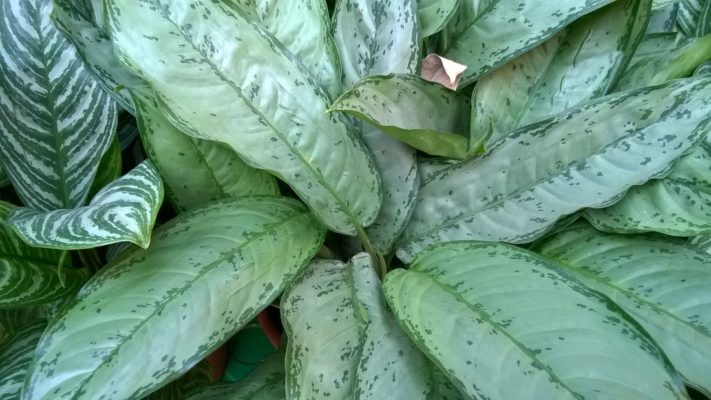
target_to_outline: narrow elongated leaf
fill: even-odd
[[[121,145],[118,134],[113,137],[110,147],[101,160],[97,172],[89,192],[89,198],[93,198],[100,190],[121,176],[122,168],[122,152]]]
[[[378,127],[391,136],[415,148],[430,154],[444,157],[462,159],[467,156],[468,146],[467,134],[469,130],[467,114],[469,106],[469,100],[462,95],[413,75],[379,75],[366,78],[359,82],[348,92],[344,94],[330,107],[329,111],[340,111],[357,117]]]
[[[641,186],[631,188],[624,198],[610,207],[594,210],[587,210],[583,216],[599,229],[610,232],[627,233],[655,231],[674,236],[689,236],[711,234],[711,144],[703,143],[694,152],[682,158],[669,175],[663,179],[653,180]]]
[[[202,3],[198,6],[187,0],[172,1],[168,4],[159,0],[112,0],[107,11],[115,50],[122,63],[148,81],[155,90],[168,119],[184,132],[199,138],[214,140],[228,144],[250,165],[271,171],[287,182],[329,228],[340,233],[352,234],[374,221],[382,200],[379,177],[365,148],[335,116],[326,114],[327,96],[285,49],[269,34],[240,9],[214,2]]]
[[[679,10],[679,3],[675,1],[667,4],[661,7],[653,8],[649,23],[645,32],[648,34],[667,32],[677,32],[677,18]]]
[[[488,136],[490,143],[518,128],[546,118],[591,99],[607,94],[619,76],[623,72],[643,34],[651,9],[651,0],[620,0],[580,19],[544,43],[499,68],[479,81],[472,96],[472,125],[470,143],[472,147],[479,147]]]
[[[473,239],[522,243],[533,241],[552,227],[559,218],[584,208],[600,208],[614,203],[631,187],[668,173],[668,167],[700,141],[711,123],[711,78],[693,78],[601,98],[553,118],[520,129],[501,140],[488,152],[479,158],[459,164],[442,171],[421,188],[413,217],[402,238],[398,256],[406,260],[429,244],[452,240]]]
[[[462,0],[417,0],[417,16],[419,23],[421,36],[425,38],[441,31],[455,14]]]
[[[91,248],[124,241],[132,242],[146,249],[150,242],[150,236],[158,211],[163,200],[163,188],[160,176],[151,161],[145,161],[126,175],[106,186],[98,193],[87,206],[79,208],[43,212],[27,208],[15,208],[8,217],[8,221],[25,241],[34,246],[59,249],[76,249]]]
[[[685,241],[666,237],[604,234],[586,225],[576,225],[537,246],[537,250],[545,256],[557,260],[586,285],[606,295],[633,317],[659,345],[688,383],[707,394],[711,394],[711,377],[708,373],[711,369],[711,256],[688,245]]]
[[[134,96],[141,139],[147,154],[157,167],[166,185],[166,193],[177,210],[184,211],[203,205],[212,200],[245,195],[263,195],[278,194],[279,190],[275,178],[267,172],[255,169],[245,164],[233,150],[218,143],[198,139],[185,135],[166,120],[155,101],[138,96]]]
[[[477,0],[463,0],[459,10],[443,33],[444,45],[440,52],[446,57],[469,67],[464,73],[462,85],[470,84],[479,77],[513,59],[548,39],[566,26],[582,16],[612,2],[612,0],[590,0],[583,2],[575,0],[546,1],[496,0],[481,1]]]
[[[77,399],[124,399],[141,397],[179,376],[226,340],[274,299],[320,248],[325,232],[304,207],[295,201],[277,197],[243,197],[238,199],[221,201],[181,215],[158,230],[149,249],[135,251],[121,257],[101,270],[82,290],[72,304],[54,319],[40,343],[25,392],[28,399],[55,399],[65,397]]]
[[[0,400],[13,400],[20,399],[21,390],[34,354],[34,350],[47,323],[44,319],[38,319],[12,332],[4,342],[0,342]]]
[[[711,2],[707,0],[681,0],[679,12],[677,20],[677,24],[682,32],[687,36],[691,37],[695,37],[711,34]]]
[[[386,298],[404,329],[468,398],[509,399],[570,399],[574,398],[657,399],[685,399],[685,392],[678,376],[665,361],[661,351],[612,302],[566,275],[558,266],[522,249],[500,243],[458,242],[434,246],[422,252],[407,270],[394,270],[385,278],[384,288]]]
[[[75,49],[52,24],[49,18],[51,0],[9,0],[0,2],[0,156],[3,167],[25,205],[43,211],[80,206],[85,201],[102,156],[108,148],[116,125],[117,107],[85,68]]]
[[[385,306],[379,280],[373,269],[368,255],[361,253],[353,258],[349,264],[327,260],[315,260],[300,278],[293,283],[282,298],[281,305],[282,318],[288,338],[286,361],[286,386],[288,399],[375,399],[387,392],[390,399],[424,399],[429,390],[429,364],[401,329]]]

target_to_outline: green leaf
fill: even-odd
[[[35,348],[47,324],[44,319],[37,319],[33,321],[9,332],[7,339],[0,343],[0,400],[15,400],[21,398],[21,391],[28,369],[33,358]],[[0,310],[0,313],[5,313],[5,310]],[[0,326],[0,332],[4,328]]]
[[[711,74],[711,61],[706,61],[698,66],[695,71],[693,75],[697,76],[702,75],[706,75]]]
[[[246,377],[240,381],[235,383],[222,383],[208,386],[197,389],[188,394],[186,400],[286,400],[285,387],[284,352],[278,352],[271,355],[265,359]]]
[[[93,198],[100,190],[121,176],[122,168],[122,152],[120,140],[118,134],[114,135],[108,150],[103,156],[98,167],[97,174],[94,178],[89,193],[89,198]]]
[[[13,307],[21,307],[48,303],[75,293],[89,277],[88,271],[71,268],[62,263],[62,255],[61,251],[32,247],[28,245],[16,234],[14,230],[3,221],[0,225],[0,308]],[[0,202],[0,217],[4,220],[14,207],[5,202]]]
[[[447,376],[438,368],[433,366],[432,377],[433,387],[428,399],[433,400],[466,400],[467,398],[452,384]]]
[[[663,354],[612,302],[571,278],[553,263],[519,248],[499,243],[473,242],[456,242],[431,247],[421,253],[406,270],[393,270],[385,279],[384,288],[386,299],[404,329],[468,398],[509,399],[568,399],[572,398],[661,399],[685,398],[685,392],[678,376],[665,361]]]
[[[112,0],[107,11],[113,43],[119,60],[151,84],[170,122],[188,135],[227,143],[250,165],[272,172],[288,183],[326,225],[336,232],[352,235],[375,220],[382,200],[379,177],[365,148],[335,116],[326,114],[328,97],[303,69],[300,63],[267,32],[240,9],[213,2],[201,3],[199,7],[187,0],[175,0],[168,5],[156,0]]]
[[[126,241],[134,243],[146,249],[150,242],[150,236],[158,211],[163,200],[163,188],[161,178],[156,169],[150,161],[145,161],[127,174],[106,186],[98,193],[86,207],[43,212],[27,208],[15,208],[8,217],[8,222],[26,242],[33,246],[68,250],[98,247],[114,243]]]
[[[426,159],[420,159],[419,162],[418,167],[421,173],[422,179],[422,184],[425,184],[431,180],[435,175],[449,167],[456,165],[460,161],[451,159],[437,158],[428,158]]]
[[[62,398],[85,399],[111,398],[118,399],[140,398],[182,374],[219,346],[275,299],[285,286],[306,264],[321,246],[326,232],[299,202],[283,198],[254,196],[222,201],[182,214],[156,231],[150,249],[134,251],[119,258],[102,269],[82,290],[72,304],[53,320],[40,343],[25,389],[26,397],[37,400]]]
[[[399,257],[407,262],[417,252],[430,244],[447,241],[469,239],[523,243],[535,240],[552,227],[558,219],[584,208],[605,207],[617,201],[629,188],[665,174],[672,163],[691,150],[703,137],[711,122],[711,101],[708,95],[711,79],[693,78],[605,97],[585,104],[557,116],[517,130],[501,140],[485,154],[478,158],[458,164],[440,172],[421,188],[414,214],[400,241]]]
[[[186,373],[174,381],[145,397],[144,400],[185,400],[188,394],[194,390],[206,387],[212,382],[212,369],[209,363],[204,358]]]
[[[84,203],[102,156],[109,147],[116,125],[117,107],[105,93],[87,70],[73,47],[52,24],[49,18],[50,0],[5,0],[0,3],[0,155],[3,167],[25,205],[43,211],[76,207]]]
[[[400,75],[370,76],[357,83],[352,89],[344,94],[330,107],[329,111],[340,111],[357,117],[378,127],[391,136],[417,149],[430,154],[450,158],[462,159],[467,157],[469,122],[467,117],[470,102],[465,96],[449,90],[438,84],[428,82],[414,75]]]
[[[679,12],[677,20],[677,24],[680,29],[686,36],[693,37],[697,37],[711,34],[711,3],[707,0],[681,0]]]
[[[454,16],[462,0],[417,0],[417,16],[420,26],[420,33],[423,39],[441,31]]]
[[[308,268],[290,287],[281,299],[282,320],[288,337],[286,360],[286,379],[287,397],[291,399],[314,399],[376,398],[384,393],[391,399],[424,399],[428,391],[429,364],[404,333],[386,307],[382,295],[380,283],[367,254],[360,253],[347,264],[330,260],[315,260]]]
[[[610,232],[627,233],[654,231],[674,236],[692,236],[706,234],[711,234],[711,143],[705,142],[692,153],[682,158],[666,178],[650,181],[643,185],[631,188],[624,198],[610,207],[594,210],[587,210],[584,214],[585,218],[599,229]]]
[[[711,333],[711,256],[688,245],[685,241],[665,237],[653,236],[604,234],[587,225],[576,225],[538,246],[537,250],[547,257],[555,259],[589,287],[606,295],[635,319],[661,348],[689,384],[707,395],[711,394]]]
[[[150,100],[140,95],[134,96],[141,139],[148,157],[155,163],[165,183],[167,196],[178,211],[185,211],[218,199],[247,195],[275,195],[279,193],[276,179],[267,172],[257,170],[244,163],[235,152],[219,143],[194,138],[186,135],[172,125],[163,115],[154,99]]]
[[[476,0],[463,0],[458,12],[443,32],[443,47],[440,52],[447,58],[468,66],[463,76],[461,86],[471,83],[484,74],[495,69],[545,41],[569,24],[586,14],[614,1],[612,0],[589,0],[582,2],[578,0],[543,1],[501,0],[480,1]]]
[[[580,19],[541,45],[511,61],[479,80],[472,96],[472,120],[470,148],[475,149],[481,146],[486,139],[491,143],[520,127],[539,121],[594,98],[607,94],[628,63],[632,54],[640,41],[650,14],[651,0],[620,0]]]
[[[679,3],[676,1],[672,1],[667,4],[657,7],[653,5],[653,9],[650,18],[646,31],[647,34],[661,33],[666,32],[675,32],[677,29],[677,18],[679,10]],[[653,0],[652,3],[656,3]]]

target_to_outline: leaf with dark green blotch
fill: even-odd
[[[46,320],[42,319],[35,319],[30,322],[16,327],[7,332],[6,338],[0,342],[0,400],[16,400],[21,398],[21,391],[31,362],[32,362],[35,348],[47,324]],[[5,327],[0,326],[0,337],[3,337],[2,332]],[[0,310],[0,313],[6,313],[6,310]]]
[[[101,269],[83,289],[72,303],[55,317],[40,343],[25,389],[26,397],[39,400],[67,397],[77,399],[111,399],[140,398],[177,378],[222,344],[276,298],[284,288],[305,266],[322,245],[326,231],[299,202],[285,198],[255,196],[219,201],[183,214],[157,229],[149,249],[132,251]]]
[[[607,298],[579,283],[555,264],[520,248],[499,243],[475,242],[455,242],[433,246],[420,253],[407,269],[394,270],[387,275],[384,284],[385,297],[401,326],[462,393],[471,398],[485,398],[496,400],[613,398],[620,399],[685,399],[685,390],[678,375],[667,362],[662,352],[636,325]]]
[[[536,246],[536,250],[545,256],[557,261],[589,287],[604,294],[632,316],[661,348],[689,384],[707,395],[711,394],[711,377],[708,373],[711,368],[711,256],[689,245],[683,240],[660,236],[618,235],[602,233],[585,224],[578,224],[564,231]]]
[[[598,208],[612,205],[631,187],[668,173],[670,165],[689,152],[701,141],[711,125],[711,99],[708,95],[711,84],[711,78],[690,78],[661,85],[600,98],[549,119],[522,128],[505,137],[481,157],[458,164],[442,171],[421,187],[414,214],[400,241],[398,256],[407,262],[414,254],[433,243],[470,239],[516,243],[528,243],[540,237],[554,225],[558,219],[584,208]]]
[[[461,0],[417,0],[417,15],[420,28],[421,37],[426,38],[439,32],[445,27],[455,14],[459,7]]]

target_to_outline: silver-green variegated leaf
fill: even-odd
[[[589,287],[606,295],[635,319],[661,348],[689,384],[707,395],[711,394],[711,332],[711,256],[681,240],[658,236],[603,234],[588,225],[580,224],[560,233],[535,248],[542,254],[557,261]]]
[[[185,211],[205,204],[212,200],[247,195],[277,195],[279,191],[276,180],[271,174],[248,166],[233,150],[220,143],[199,139],[185,135],[168,121],[162,113],[155,101],[139,94],[134,96],[140,135],[146,154],[154,163],[165,183],[167,196],[178,211]]]
[[[38,319],[12,330],[4,340],[0,342],[0,400],[16,400],[21,398],[21,391],[31,362],[32,362],[35,348],[47,324],[46,320],[42,319]],[[4,327],[0,326],[0,332]]]
[[[185,400],[286,400],[285,383],[284,352],[279,352],[271,355],[266,358],[248,375],[240,381],[232,383],[220,383],[203,387],[189,393]]]
[[[213,375],[212,367],[207,359],[203,359],[184,374],[177,379],[162,387],[156,391],[145,397],[141,400],[185,400],[189,393],[193,391],[208,386],[214,380]]]
[[[676,21],[680,31],[689,37],[697,37],[711,34],[711,1],[705,0],[681,0],[677,21]]]
[[[428,400],[467,400],[467,397],[460,392],[443,372],[437,367],[433,365],[431,378],[432,384],[432,389],[428,398]]]
[[[410,260],[415,253],[433,243],[468,239],[520,243],[532,242],[552,227],[558,219],[584,208],[600,208],[614,203],[632,186],[640,184],[669,172],[668,167],[701,141],[711,125],[711,78],[690,78],[643,89],[607,96],[590,102],[552,118],[519,129],[504,138],[481,157],[458,164],[442,171],[421,187],[413,216],[401,239],[398,255],[404,261]]]
[[[3,220],[0,224],[0,308],[19,307],[48,303],[75,294],[89,277],[88,271],[72,268],[64,262],[60,251],[28,246],[4,220],[14,207],[4,202],[0,202],[0,216]]]
[[[698,249],[707,253],[711,254],[711,235],[698,235],[688,239],[689,244]]]
[[[685,390],[677,373],[666,363],[663,355],[656,345],[608,299],[573,279],[553,263],[522,249],[499,243],[475,242],[455,242],[431,247],[418,255],[407,270],[399,269],[388,273],[384,285],[385,296],[397,319],[417,344],[442,370],[462,393],[473,399],[580,399],[591,398],[630,399],[685,399]]]
[[[287,398],[297,400],[336,399],[380,399],[386,392],[389,399],[425,399],[429,389],[429,363],[400,328],[384,303],[379,279],[367,254],[360,253],[347,264],[339,261],[315,260],[289,288],[281,300],[281,312],[288,338],[286,360],[286,380]]]
[[[351,89],[336,100],[329,110],[347,113],[377,127],[394,138],[422,151],[433,155],[458,159],[466,158],[468,152],[469,112],[469,100],[464,96],[435,83],[429,82],[415,75],[394,74],[370,76],[356,83]]]
[[[462,0],[417,0],[417,17],[420,27],[420,33],[422,38],[426,38],[442,30],[455,14]]]
[[[217,348],[276,298],[284,288],[320,248],[326,231],[299,202],[284,198],[255,196],[219,201],[179,216],[156,231],[149,249],[133,251],[120,257],[105,267],[84,287],[75,300],[54,319],[40,342],[25,390],[27,399],[137,399],[175,379]]]
[[[668,32],[677,32],[677,18],[679,10],[679,4],[676,0],[660,7],[653,7],[649,22],[645,33],[650,34]]]
[[[697,76],[702,75],[707,75],[711,74],[711,61],[706,61],[698,66],[695,71],[693,75]]]
[[[629,233],[653,231],[675,236],[690,236],[711,234],[711,144],[705,141],[695,151],[681,159],[669,175],[664,178],[650,181],[643,185],[631,188],[622,200],[607,208],[586,210],[584,217],[597,228],[608,232]]]
[[[5,0],[0,3],[0,156],[4,170],[25,205],[43,211],[80,206],[84,203],[102,156],[109,147],[116,125],[117,107],[85,67],[74,48],[52,24],[49,17],[51,0]]]
[[[145,161],[124,176],[116,180],[99,191],[89,204],[84,207],[43,212],[28,208],[16,208],[8,216],[8,222],[26,242],[33,246],[67,250],[99,247],[114,243],[128,241],[145,248],[149,245],[153,226],[163,199],[163,186],[161,178],[157,170],[150,161]]]
[[[421,173],[422,179],[422,184],[425,184],[431,180],[435,175],[449,167],[453,166],[460,162],[459,160],[448,159],[440,158],[423,158],[419,160],[418,167]]]
[[[354,234],[375,220],[382,200],[379,176],[367,150],[336,116],[327,114],[328,97],[297,60],[268,32],[242,9],[215,2],[144,0],[111,0],[107,12],[115,51],[123,64],[151,84],[169,121],[185,133],[195,137],[223,142],[231,147],[250,165],[272,172],[288,183],[309,206],[317,217],[333,230],[345,234]]]
[[[493,142],[516,129],[549,117],[594,98],[607,94],[625,68],[642,37],[651,11],[651,0],[620,0],[578,20],[544,43],[502,66],[479,80],[472,95],[472,116],[470,146],[478,147],[486,140]]]
[[[442,34],[443,44],[439,52],[447,58],[468,66],[462,79],[461,87],[471,83],[484,74],[493,70],[515,58],[543,42],[580,17],[612,2],[614,0],[589,0],[585,1],[573,0],[545,1],[517,0],[462,0],[462,4],[456,14]]]

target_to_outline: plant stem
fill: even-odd
[[[358,237],[362,244],[364,249],[371,257],[373,261],[375,270],[379,275],[382,282],[388,272],[388,266],[382,254],[374,249],[365,231],[362,226],[358,225],[357,230]]]

